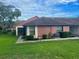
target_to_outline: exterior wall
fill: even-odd
[[[42,37],[43,34],[46,34],[51,33],[52,35],[56,33],[57,31],[57,26],[50,26],[52,27],[44,26],[40,26],[36,28],[38,28],[38,37]],[[63,32],[69,32],[70,31],[70,27],[68,26],[63,26]]]
[[[50,32],[50,27],[46,26],[39,26],[38,29],[38,37],[42,37],[42,35],[47,34]]]
[[[56,30],[56,26],[52,26],[51,29],[51,33],[53,34],[57,32]]]
[[[79,35],[79,26],[72,26],[70,29],[71,33],[74,34]]]
[[[74,33],[78,35],[79,35],[79,27],[76,28]]]
[[[63,26],[63,32],[69,32],[70,30],[69,26]]]
[[[47,36],[50,32],[52,35],[55,34],[57,31],[57,26],[35,26],[35,33],[34,37],[39,38],[37,37],[41,38],[43,36],[41,35],[47,34]],[[69,32],[70,28],[69,26],[63,26],[63,31],[65,32]],[[27,35],[30,35],[29,28],[28,26],[27,29]]]
[[[46,26],[41,26],[37,27],[38,29],[38,37],[42,37],[42,35],[47,34],[47,36],[49,32],[50,33],[55,34],[56,32],[56,26],[50,26],[52,27]]]

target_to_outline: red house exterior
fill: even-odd
[[[40,38],[43,37],[41,36],[45,34],[48,35],[50,33],[53,35],[58,32],[62,32],[60,31],[67,32],[72,32],[72,34],[79,35],[79,19],[77,18],[56,18],[44,17],[40,17],[34,16],[36,17],[33,17],[24,22],[19,25],[21,26],[16,26],[16,34],[18,37],[18,31],[19,33],[18,28],[23,28],[26,30],[22,31],[27,35],[34,35],[35,38]],[[76,32],[77,29],[77,34]]]
[[[52,27],[45,26],[41,27],[43,26],[39,26],[38,29],[38,37],[42,37],[43,34],[47,34],[46,35],[49,33],[52,33],[52,35],[56,33],[57,33],[57,26],[50,26]],[[63,26],[63,30],[61,31],[65,32],[69,32],[69,26]]]

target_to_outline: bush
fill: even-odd
[[[50,31],[48,34],[48,39],[51,39],[52,37],[52,33]]]
[[[43,36],[42,34],[42,39],[47,39],[47,35],[45,33]]]
[[[2,34],[2,30],[0,30],[0,34]]]
[[[24,38],[27,40],[34,40],[34,39],[33,35],[29,35]]]
[[[32,35],[27,35],[29,36],[25,36],[21,37],[26,41],[27,40],[39,40],[39,38],[34,38],[34,36]]]
[[[60,35],[58,31],[57,33],[53,34],[53,37],[60,37]]]
[[[16,30],[14,30],[10,33],[12,33],[12,35],[16,35]]]
[[[3,29],[2,34],[7,34],[8,33],[5,29],[4,31]]]
[[[39,40],[39,38],[34,38],[34,40]]]
[[[70,37],[70,32],[59,32],[61,38],[65,38]]]
[[[12,31],[10,30],[1,30],[2,34],[7,34]]]

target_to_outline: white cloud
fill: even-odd
[[[60,3],[61,4],[65,4],[73,2],[77,2],[77,0],[47,0],[46,3],[47,4],[56,4]]]
[[[60,13],[56,13],[52,16],[55,17],[73,17],[73,14],[65,12],[58,12]]]
[[[22,17],[20,18],[26,18],[34,16],[53,16],[51,17],[56,16],[73,16],[69,13],[66,13],[62,11],[58,8],[55,7],[56,4],[61,4],[66,3],[66,4],[71,2],[75,2],[78,0],[38,0],[40,1],[36,0],[0,0],[1,1],[5,2],[5,3],[14,5],[15,6],[20,9],[22,13]],[[35,2],[37,1],[40,3]],[[77,2],[76,4],[78,4]],[[50,5],[51,7],[49,7]],[[42,4],[43,4],[43,5],[42,6]],[[53,6],[51,6],[51,5],[52,5]]]
[[[76,2],[78,0],[61,0],[60,3],[65,3]]]

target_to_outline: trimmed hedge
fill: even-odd
[[[12,33],[12,35],[16,35],[16,30],[14,30],[10,33]]]
[[[3,29],[2,34],[7,34],[8,33],[5,29],[4,31]]]
[[[42,34],[42,39],[47,39],[48,37],[45,33],[43,36]]]
[[[0,34],[2,34],[2,30],[0,30]]]
[[[39,38],[34,38],[34,36],[32,35],[29,35],[21,37],[26,41],[29,40],[39,40]]]
[[[24,38],[27,40],[34,40],[34,39],[33,35],[29,35]]]
[[[60,38],[65,38],[70,37],[71,33],[70,35],[70,32],[59,32],[60,36]]]

